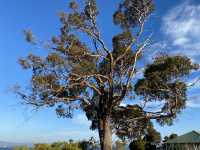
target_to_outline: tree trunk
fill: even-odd
[[[112,132],[110,124],[110,120],[108,119],[102,119],[101,121],[100,119],[99,126],[99,133],[101,148],[101,150],[112,150]]]

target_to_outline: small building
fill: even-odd
[[[195,131],[191,131],[191,132],[185,134],[177,137],[173,139],[171,139],[165,142],[164,147],[165,147],[164,150],[200,150],[200,132]]]

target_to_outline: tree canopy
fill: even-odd
[[[101,10],[98,10],[96,0],[84,0],[85,5],[81,6],[75,1],[70,2],[69,6],[71,10],[67,13],[64,12],[60,14],[60,20],[62,25],[60,29],[60,34],[56,36],[52,36],[51,40],[44,48],[48,50],[47,56],[41,55],[29,54],[26,58],[22,58],[18,61],[24,69],[28,69],[32,71],[32,77],[30,81],[30,88],[23,90],[16,87],[16,92],[23,99],[23,103],[38,107],[56,107],[57,114],[62,117],[72,117],[74,109],[80,109],[84,111],[87,117],[91,122],[91,129],[98,129],[102,150],[111,150],[112,144],[112,133],[114,132],[120,136],[124,136],[128,139],[133,139],[141,134],[148,124],[151,119],[157,120],[161,125],[166,124],[171,124],[176,117],[178,113],[184,109],[187,98],[187,86],[183,79],[189,75],[194,70],[198,69],[198,65],[193,63],[187,56],[181,56],[177,55],[173,56],[165,55],[157,56],[153,63],[144,67],[143,77],[139,79],[135,76],[140,69],[138,63],[142,57],[144,57],[145,50],[150,45],[151,37],[143,35],[144,27],[145,22],[153,11],[155,7],[152,0],[123,0],[113,14],[113,24],[121,28],[121,32],[116,34],[112,39],[112,48],[108,48],[100,32],[100,28],[98,24],[98,16]],[[25,31],[27,41],[34,45],[41,44],[33,35],[31,31]],[[149,102],[157,102],[162,102],[163,105],[155,110],[147,111],[146,107]],[[85,37],[90,39],[91,43],[84,42],[79,33],[82,33]],[[130,103],[125,106],[120,105],[127,99]]]

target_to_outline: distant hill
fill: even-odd
[[[22,146],[26,145],[31,147],[32,145],[33,144],[21,143],[14,143],[10,142],[0,141],[0,150],[5,150],[2,148],[11,148],[17,146]]]
[[[13,148],[0,148],[0,150],[13,150]]]
[[[16,145],[15,143],[6,142],[2,141],[0,141],[0,148],[8,147],[12,147]]]

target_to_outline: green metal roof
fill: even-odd
[[[178,138],[171,139],[166,142],[168,144],[173,144],[171,143],[177,144],[175,143],[179,144],[177,143],[181,144],[200,143],[200,132],[196,131],[192,131],[190,132],[185,134],[177,137]]]

